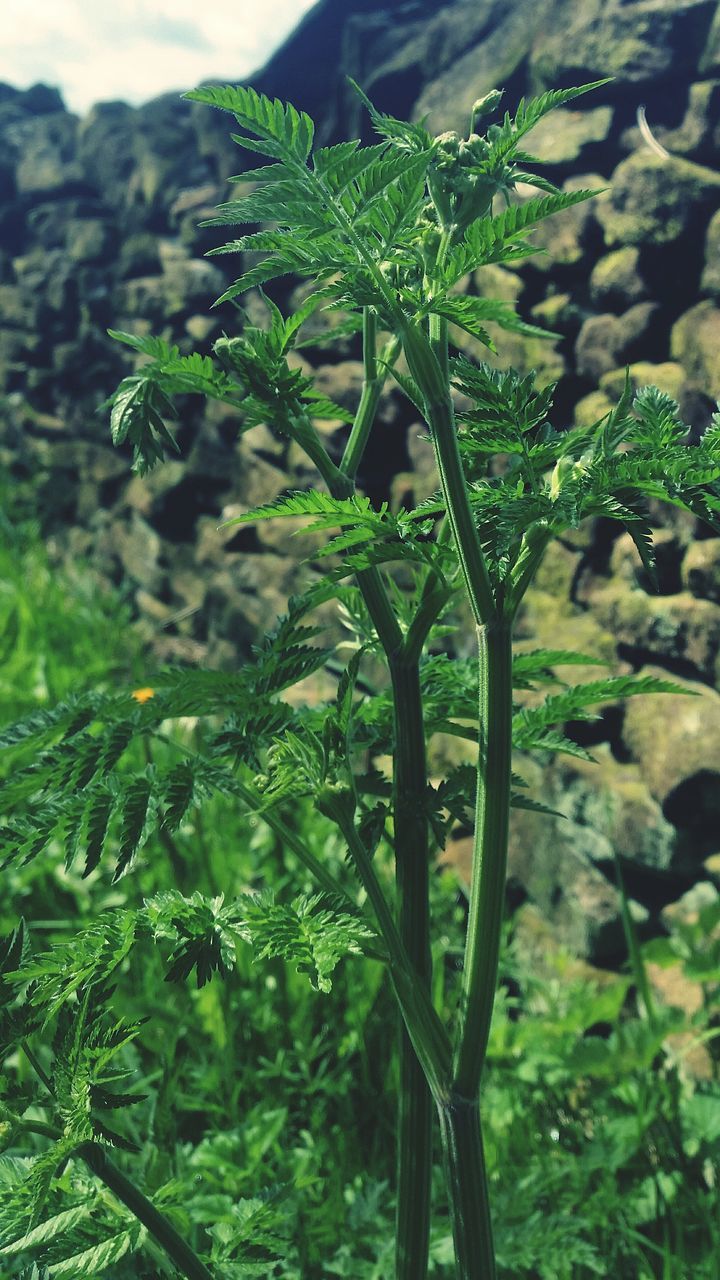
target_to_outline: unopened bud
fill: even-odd
[[[446,131],[436,136],[437,150],[440,152],[450,156],[457,156],[460,144],[460,135],[455,131]]]
[[[470,117],[470,131],[473,131],[476,119],[482,118],[494,113],[497,109],[502,99],[503,91],[495,89],[492,89],[482,97],[476,100],[472,107]]]

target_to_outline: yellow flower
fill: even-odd
[[[131,695],[138,703],[144,703],[151,699],[155,694],[154,688],[144,687],[139,689],[134,690]]]

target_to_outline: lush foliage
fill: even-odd
[[[247,89],[203,89],[189,96],[232,112],[242,131],[235,141],[272,162],[239,177],[254,189],[220,209],[218,223],[275,224],[230,242],[225,251],[262,254],[220,301],[291,273],[313,279],[317,290],[289,318],[267,297],[267,322],[217,342],[212,356],[184,355],[159,339],[116,334],[144,359],[111,398],[112,435],[145,471],[172,445],[173,396],[194,392],[234,405],[243,431],[263,422],[298,443],[319,471],[319,486],[245,513],[244,522],[303,515],[320,536],[315,578],[258,648],[253,662],[235,671],[174,670],[153,674],[140,690],[111,680],[56,691],[61,699],[28,710],[0,733],[3,776],[0,857],[18,899],[38,865],[49,870],[85,918],[69,927],[49,895],[26,929],[13,918],[0,952],[6,1194],[0,1208],[0,1252],[19,1273],[38,1262],[50,1276],[179,1272],[188,1277],[264,1275],[447,1276],[602,1274],[612,1247],[614,1266],[657,1275],[656,1257],[702,1269],[713,1243],[709,1226],[678,1234],[684,1204],[698,1225],[716,1186],[703,1093],[670,1064],[649,1085],[650,1066],[665,1053],[668,1025],[652,1010],[635,1019],[621,1008],[624,990],[541,987],[521,968],[512,983],[526,998],[520,1013],[504,998],[490,1029],[502,931],[508,812],[512,805],[543,807],[511,766],[511,752],[582,752],[563,727],[625,697],[673,690],[669,680],[613,676],[568,688],[556,673],[590,658],[547,650],[512,658],[512,623],[550,539],[594,515],[628,526],[648,571],[654,566],[647,499],[664,498],[715,524],[720,506],[720,418],[692,449],[674,403],[659,391],[625,392],[613,413],[587,430],[552,426],[552,389],[451,354],[449,325],[492,345],[486,325],[529,330],[502,304],[455,290],[475,267],[527,256],[533,224],[592,193],[563,193],[529,171],[522,140],[539,118],[584,90],[545,94],[477,135],[475,125],[498,108],[497,93],[475,105],[469,138],[440,136],[369,109],[381,142],[312,150],[312,121]],[[413,511],[375,510],[354,485],[384,382],[392,376],[425,418],[436,450],[440,490]],[[289,359],[313,313],[345,314],[335,332],[362,331],[365,384],[341,459],[330,457],[314,421],[344,416]],[[466,923],[429,861],[454,824],[474,821],[475,856]],[[431,783],[425,748],[440,733],[477,743],[478,773],[463,764]],[[457,601],[464,598],[477,626],[479,663],[451,662],[446,654]],[[345,649],[318,627],[313,610],[335,599],[343,610]],[[296,686],[323,667],[335,681],[326,703],[303,701]],[[386,1056],[394,1000],[404,1026],[395,1081]],[[399,1094],[397,1178],[388,1166],[389,1096]],[[439,1115],[446,1183],[433,1171],[432,1105]],[[386,1185],[395,1185],[396,1234],[376,1229],[386,1210]],[[611,1246],[604,1239],[614,1177],[628,1190],[615,1209]],[[483,1157],[477,1096],[486,1057],[495,1064],[485,1091]],[[251,984],[252,962],[268,962],[262,1000]],[[495,1194],[500,1231],[494,1248],[487,1187]],[[542,196],[516,201],[516,184],[535,184]],[[436,1228],[450,1214],[453,1238]],[[603,1139],[590,1144],[594,1116]]]

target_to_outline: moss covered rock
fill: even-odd
[[[706,856],[712,849],[703,846],[703,835],[711,841],[715,838],[720,817],[720,694],[700,684],[681,680],[681,684],[694,696],[660,695],[631,699],[626,708],[623,730],[623,740],[634,758],[651,793],[660,804],[667,819],[675,826],[697,833],[696,858]],[[649,668],[648,673],[666,675],[662,670]]]
[[[622,948],[622,928],[619,893],[597,866],[612,860],[612,846],[605,836],[587,826],[562,818],[554,818],[521,810],[513,812],[508,851],[508,873],[510,880],[520,887],[551,925],[557,941],[576,954],[600,965],[614,958]]]
[[[640,251],[636,246],[627,245],[604,256],[595,264],[590,277],[590,294],[594,303],[604,309],[623,311],[632,305],[647,298],[648,291],[640,273]]]
[[[555,805],[573,821],[590,827],[608,840],[614,854],[629,862],[655,870],[667,871],[674,865],[678,852],[676,829],[667,821],[657,800],[651,795],[640,768],[635,764],[621,764],[614,758],[609,743],[593,748],[594,762],[564,759],[558,761],[551,770],[552,784],[556,791]]]
[[[685,371],[679,363],[671,361],[656,363],[648,361],[639,361],[630,365],[628,369],[633,389],[638,390],[647,386],[656,386],[669,395],[677,402],[680,398],[687,376]],[[621,367],[603,375],[600,380],[600,389],[615,401],[621,395],[625,385],[626,369]]]
[[[692,75],[704,50],[716,6],[713,0],[604,0],[564,1],[561,11],[535,44],[531,66],[537,81],[544,87],[565,83],[577,84],[612,75],[623,84],[653,84],[660,78]]]
[[[673,327],[671,337],[671,354],[683,367],[690,382],[703,389],[707,394],[715,399],[720,398],[720,309],[711,300],[704,300],[683,314]]]
[[[648,301],[637,303],[620,316],[607,313],[589,317],[581,327],[575,346],[576,365],[578,373],[599,382],[603,375],[614,371],[637,352],[638,345],[647,342],[658,314],[657,304]]]
[[[558,268],[574,267],[582,261],[588,248],[599,235],[598,219],[602,208],[609,198],[608,192],[603,190],[607,185],[603,178],[593,172],[568,178],[561,188],[567,192],[590,190],[598,193],[594,198],[570,207],[554,215],[552,219],[542,222],[533,230],[532,241],[539,251],[536,256],[528,260],[532,271],[556,275]],[[529,187],[526,192],[531,199],[538,193]]]
[[[621,581],[614,581],[609,585],[592,591],[588,598],[595,616],[616,638],[617,642],[645,659],[657,658],[696,672],[699,678],[713,682],[716,678],[720,646],[720,608],[709,601],[698,599],[686,591],[657,598],[638,588],[634,590]]]
[[[682,563],[682,579],[684,584],[693,595],[720,604],[720,537],[694,542],[688,549]]]
[[[529,148],[539,160],[557,165],[577,164],[588,150],[606,139],[611,129],[613,110],[610,106],[599,106],[584,110],[565,108],[559,109],[550,116],[544,118],[530,133]]]
[[[705,245],[704,266],[701,282],[701,286],[704,292],[708,293],[714,298],[720,298],[720,209],[711,218],[708,228]]]
[[[720,203],[720,172],[677,157],[663,158],[646,149],[636,152],[620,163],[613,174],[611,199],[599,205],[597,215],[602,223],[608,245],[637,245],[648,242],[658,245],[669,244],[698,227]]]
[[[596,390],[583,397],[574,406],[574,426],[591,426],[613,410],[614,402],[604,390]]]

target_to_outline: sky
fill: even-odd
[[[190,89],[206,79],[239,80],[258,69],[316,0],[185,0],[0,0],[2,19],[0,34],[0,81],[21,89],[39,81],[60,87],[68,109],[83,115],[94,102],[121,99],[136,105],[162,93]]]

